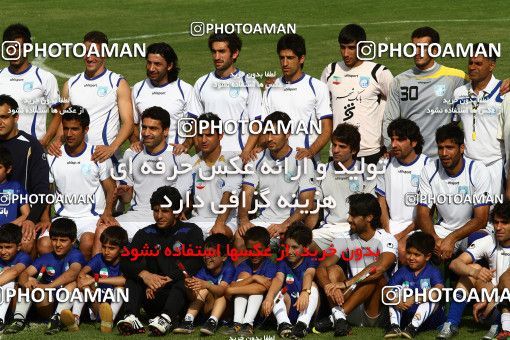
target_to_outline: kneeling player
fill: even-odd
[[[104,230],[100,237],[100,241],[102,246],[102,252],[94,256],[80,272],[78,276],[78,280],[69,284],[66,288],[71,291],[78,288],[82,292],[89,289],[90,296],[94,296],[94,292],[97,288],[101,289],[101,296],[106,296],[108,290],[119,289],[123,289],[125,284],[125,280],[120,271],[120,258],[121,250],[128,242],[128,236],[126,230],[119,226],[110,226]],[[95,314],[100,316],[101,322],[101,332],[106,333],[111,333],[112,329],[113,321],[117,315],[122,305],[122,301],[111,301],[111,303],[104,302],[100,303],[96,301],[92,303],[92,309]],[[85,303],[83,293],[81,293],[82,301],[74,301],[74,303],[67,303],[61,313],[61,317],[62,323],[66,326],[69,331],[78,331],[79,320]],[[115,298],[118,294],[110,294]]]
[[[434,238],[430,235],[422,232],[416,232],[409,237],[406,242],[406,247],[405,258],[407,265],[400,267],[398,271],[390,278],[388,286],[399,286],[405,289],[412,289],[414,293],[418,290],[421,294],[425,289],[436,288],[440,289],[444,288],[444,283],[440,271],[429,262],[435,246]],[[384,338],[393,338],[401,336],[410,339],[414,338],[418,331],[434,329],[441,325],[445,318],[443,310],[438,303],[428,302],[420,302],[418,298],[414,295],[397,304],[386,296],[382,296],[390,306],[389,308],[391,325]],[[401,327],[405,327],[402,332]]]
[[[200,270],[195,276],[185,280],[185,284],[192,296],[192,301],[189,307],[183,322],[179,327],[174,330],[174,333],[191,334],[194,329],[193,322],[200,310],[210,314],[210,316],[200,331],[203,335],[210,335],[214,334],[218,326],[218,322],[226,308],[226,300],[224,296],[225,290],[235,277],[235,269],[232,263],[227,257],[227,246],[229,243],[229,238],[223,234],[214,234],[205,239],[204,252],[216,252],[218,248],[220,253],[204,257],[205,267]]]
[[[288,229],[285,235],[285,243],[288,248],[288,257],[279,263],[276,275],[267,294],[262,306],[262,311],[266,316],[273,312],[276,318],[278,325],[278,334],[282,337],[289,337],[289,336],[301,338],[306,336],[311,319],[317,308],[319,299],[318,289],[313,280],[318,263],[317,260],[310,257],[304,257],[304,248],[309,247],[312,242],[312,231],[301,223],[296,223]],[[287,288],[287,292],[283,295],[283,299],[278,299],[278,295],[284,283]],[[275,304],[275,297],[277,301]]]
[[[55,289],[68,284],[76,280],[81,269],[86,262],[81,252],[72,246],[76,239],[77,229],[75,224],[72,220],[65,218],[61,218],[53,221],[50,228],[50,237],[53,249],[53,252],[43,255],[38,258],[26,269],[21,274],[19,280],[20,287],[28,291],[32,291],[36,288],[44,289]],[[12,323],[5,329],[4,333],[9,334],[16,333],[24,329],[27,322],[26,317],[32,303],[29,299],[18,299],[15,310],[14,319]],[[46,334],[54,334],[60,331],[63,327],[60,321],[60,313],[63,309],[63,305],[59,305],[51,318],[47,328]],[[49,301],[49,295],[52,291],[45,291],[43,300],[36,304],[38,311],[44,316],[50,316],[53,310],[53,303]],[[37,273],[37,279],[34,277]]]

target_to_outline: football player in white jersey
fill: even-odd
[[[322,251],[330,246],[331,242],[337,237],[339,233],[350,230],[350,226],[347,221],[348,217],[348,207],[347,198],[354,193],[366,192],[374,194],[376,174],[369,174],[362,162],[356,160],[356,155],[360,148],[360,143],[361,137],[357,127],[348,123],[341,123],[335,129],[331,137],[333,160],[326,164],[320,164],[316,171],[321,175],[317,185],[319,193],[319,200],[326,201],[327,197],[333,198],[335,204],[334,208],[326,207],[324,210],[324,216],[321,227],[313,230],[313,241],[312,245],[317,245]],[[316,225],[316,221],[308,224]]]
[[[405,263],[406,240],[408,236],[415,228],[414,220],[416,213],[416,206],[406,204],[406,196],[416,194],[419,187],[420,175],[423,168],[427,163],[429,159],[426,155],[422,154],[424,140],[416,123],[408,119],[398,118],[390,123],[388,127],[388,134],[391,140],[391,154],[393,155],[389,160],[384,173],[377,176],[377,180],[376,193],[381,206],[382,214],[381,222],[385,230],[395,236],[399,244],[399,262]]]
[[[436,246],[435,252],[443,260],[449,259],[459,250],[465,250],[473,240],[487,234],[487,230],[480,230],[487,226],[490,204],[495,199],[491,196],[490,173],[483,163],[467,158],[464,154],[464,133],[461,128],[452,123],[439,127],[436,133],[436,141],[438,148],[439,159],[428,163],[422,170],[420,177],[415,225],[435,238]],[[438,222],[434,225],[431,211],[434,205],[438,211]]]
[[[19,109],[18,129],[30,134],[38,139],[45,148],[48,145],[56,134],[60,123],[60,110],[61,106],[57,81],[54,75],[49,72],[31,64],[26,56],[21,55],[21,50],[19,50],[18,58],[9,60],[9,66],[0,70],[0,93],[9,95],[15,99],[19,105]],[[20,24],[13,24],[6,28],[3,34],[3,43],[10,46],[9,41],[20,45],[32,43],[30,30],[24,25]],[[52,109],[53,116],[47,130],[46,125],[48,109]]]
[[[63,111],[62,121],[65,144],[61,147],[62,157],[48,156],[48,162],[50,169],[50,181],[53,185],[55,191],[65,196],[69,201],[55,204],[56,217],[64,217],[72,219],[77,225],[77,237],[80,242],[80,249],[87,260],[91,258],[96,227],[102,224],[109,225],[119,225],[112,215],[114,198],[115,182],[111,177],[112,163],[109,159],[101,163],[90,160],[96,146],[86,142],[86,137],[90,120],[88,113],[82,106],[72,105]],[[40,238],[49,236],[47,230]]]
[[[332,312],[330,316],[316,323],[313,333],[321,333],[334,329],[334,336],[346,336],[349,332],[348,319],[351,324],[373,327],[381,322],[381,290],[387,282],[385,272],[393,267],[397,262],[397,242],[394,236],[382,229],[380,224],[381,212],[380,206],[377,200],[373,195],[366,193],[360,193],[349,196],[349,214],[348,221],[351,228],[349,232],[342,233],[333,241],[333,245],[336,250],[335,255],[326,258],[317,269],[317,279],[319,284],[325,290]],[[346,275],[340,267],[336,264],[341,258],[347,260],[351,275]],[[345,290],[355,285],[354,291],[344,296]],[[363,282],[358,283],[357,279],[365,278]]]
[[[338,39],[342,61],[334,62],[325,67],[320,80],[328,85],[333,113],[333,127],[345,122],[357,126],[361,135],[361,145],[357,157],[365,157],[365,163],[376,164],[383,153],[382,146],[382,136],[381,131],[385,105],[393,77],[391,73],[385,66],[369,61],[359,60],[357,54],[357,46],[358,42],[367,40],[365,31],[361,26],[354,24],[349,24],[340,31]]]
[[[309,210],[313,209],[313,202],[316,188],[315,181],[315,173],[311,159],[304,159],[298,160],[296,150],[289,145],[290,133],[284,133],[277,128],[273,129],[267,128],[267,148],[252,164],[253,173],[245,176],[242,183],[241,204],[239,211],[239,217],[240,227],[239,232],[236,236],[236,244],[246,231],[254,226],[261,226],[267,228],[271,237],[277,237],[285,233],[292,223],[304,220]],[[271,124],[274,127],[288,127],[291,123],[291,118],[286,113],[275,111],[264,119],[264,130]],[[257,188],[260,197],[255,201],[255,208],[262,200],[265,207],[257,218],[249,221],[249,212],[252,208],[252,201]],[[297,200],[299,204],[300,209],[295,209],[293,203]],[[275,171],[268,174],[267,169]],[[290,202],[290,206],[284,204]]]
[[[199,78],[194,84],[195,96],[200,113],[190,112],[196,116],[200,114],[210,112],[218,115],[223,122],[231,120],[248,122],[260,120],[262,113],[260,85],[256,80],[237,68],[235,64],[241,51],[242,43],[237,34],[212,34],[208,40],[208,45],[211,52],[215,70]],[[250,134],[242,135],[242,129],[239,128],[236,135],[224,135],[221,143],[223,152],[233,152],[238,153],[245,164],[252,157],[259,136]]]
[[[468,67],[468,74],[470,82],[454,90],[454,120],[461,120],[465,135],[466,156],[484,163],[490,171],[493,194],[498,195],[503,192],[504,150],[504,143],[493,134],[499,129],[499,116],[501,115],[503,98],[499,93],[502,82],[494,77],[493,72],[496,66],[496,56],[486,55],[488,56],[478,55],[469,58]],[[489,53],[489,43],[480,43],[474,48],[478,52],[479,46]]]
[[[84,43],[86,47],[85,64],[85,71],[70,78],[63,86],[62,97],[70,102],[65,105],[80,105],[88,111],[90,116],[90,128],[87,138],[87,142],[97,146],[92,157],[93,161],[104,162],[111,157],[115,167],[118,163],[121,145],[131,136],[133,128],[133,108],[131,98],[131,91],[127,82],[122,76],[107,69],[105,56],[98,56],[91,52],[91,45],[95,45],[95,51],[102,55],[102,45],[108,45],[108,39],[104,33],[96,31],[91,31],[84,36]],[[63,155],[60,150],[61,140],[56,140],[49,149],[50,154],[59,156]]]
[[[119,174],[124,174],[115,192],[124,204],[130,203],[131,207],[126,213],[115,218],[127,232],[130,240],[139,229],[153,222],[150,200],[152,193],[164,184],[177,187],[182,197],[186,196],[185,188],[175,184],[184,182],[185,174],[176,177],[175,170],[181,162],[190,164],[190,156],[186,154],[176,156],[170,151],[170,147],[167,142],[171,121],[169,113],[163,108],[155,106],[144,110],[140,118],[143,147],[141,151],[136,152],[131,149],[127,149],[118,170]],[[99,252],[100,241],[97,245]],[[96,237],[100,236],[96,231]]]
[[[451,262],[449,268],[460,277],[456,287],[469,293],[473,288],[480,293],[483,288],[490,294],[493,289],[499,289],[500,297],[504,289],[510,288],[508,284],[510,277],[508,269],[510,265],[510,200],[502,203],[497,203],[491,213],[491,221],[495,230],[495,234],[490,234],[473,242],[461,255]],[[491,327],[492,336],[486,338],[494,338],[497,333],[499,314],[495,308],[497,300],[476,303],[473,308],[473,314],[475,321],[479,321]],[[444,339],[448,338],[457,332],[463,312],[469,301],[456,301],[455,299],[451,302],[447,321],[438,337]],[[504,330],[510,335],[510,318],[507,310],[501,318]],[[476,262],[484,258],[488,263],[488,269]],[[507,300],[498,306],[508,309],[509,305]]]
[[[195,103],[193,87],[178,77],[179,71],[177,55],[171,46],[163,42],[150,44],[147,49],[146,64],[146,68],[147,78],[135,84],[133,88],[132,94],[134,117],[135,124],[133,133],[130,139],[132,149],[137,152],[141,151],[143,147],[143,142],[140,142],[140,120],[143,112],[147,109],[154,106],[159,106],[168,112],[170,116],[170,125],[167,140],[168,143],[173,146],[173,152],[177,155],[187,151],[192,145],[192,139],[185,139],[179,136],[178,127],[178,121],[189,116],[198,116],[197,111],[194,107]]]
[[[290,136],[289,145],[297,151],[297,159],[312,158],[318,161],[322,149],[329,141],[332,131],[332,114],[330,106],[327,85],[303,72],[306,50],[304,38],[296,34],[286,34],[280,38],[277,44],[277,52],[279,56],[281,69],[283,74],[281,78],[276,79],[275,83],[266,89],[263,95],[264,117],[276,111],[285,112],[290,116],[294,129],[300,129],[300,124],[306,123],[305,130]],[[319,126],[320,132],[315,130],[314,126]]]

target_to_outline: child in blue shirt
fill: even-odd
[[[27,218],[30,211],[30,207],[27,201],[14,198],[23,196],[26,197],[27,193],[24,187],[18,182],[9,180],[10,173],[12,172],[12,155],[9,150],[3,147],[0,147],[0,225],[8,223],[12,223],[20,226]]]

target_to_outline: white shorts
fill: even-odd
[[[504,166],[503,159],[500,159],[486,166],[489,171],[491,178],[491,187],[493,195],[501,195],[503,192],[503,176]]]
[[[216,223],[216,218],[205,218],[197,216],[196,216],[194,217],[193,217],[188,220],[184,221],[185,222],[196,224],[202,231],[203,233],[204,239],[210,236],[210,231],[214,225],[215,221]],[[229,227],[233,235],[237,230],[237,225],[234,220],[232,221],[227,221],[226,226]]]
[[[339,234],[350,230],[350,224],[346,222],[339,222],[341,223],[329,224],[324,224],[321,228],[312,230],[313,238],[313,242],[323,250],[331,246],[334,240],[337,239]]]
[[[153,214],[152,210],[142,210],[140,211],[129,211],[124,214],[118,216],[116,219],[119,222],[120,226],[126,230],[128,234],[128,238],[130,242],[138,230],[142,229],[149,225],[154,224]]]
[[[468,236],[463,239],[456,242],[454,247],[453,254],[458,253],[456,252],[464,251],[468,248],[469,244],[468,240],[469,236]],[[439,237],[443,239],[451,233],[452,231],[447,229],[440,225],[435,225],[434,228],[436,233]],[[479,231],[483,232],[484,230],[488,234],[491,232],[486,229],[480,229]]]
[[[411,221],[395,221],[390,219],[389,222],[389,226],[390,234],[395,235],[401,232],[406,228],[413,222]]]
[[[77,229],[77,240],[79,240],[82,234],[88,232],[95,233],[97,223],[99,219],[99,216],[92,216],[88,217],[79,217],[75,218],[67,217],[75,222]],[[45,237],[49,237],[49,227],[45,232],[40,235],[39,238]],[[65,217],[63,216],[52,219],[52,222],[60,218]]]

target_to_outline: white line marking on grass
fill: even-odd
[[[67,74],[54,69],[44,64],[46,59],[47,58],[41,57],[36,57],[31,63],[49,72],[58,77],[67,79],[72,77],[74,75]]]

